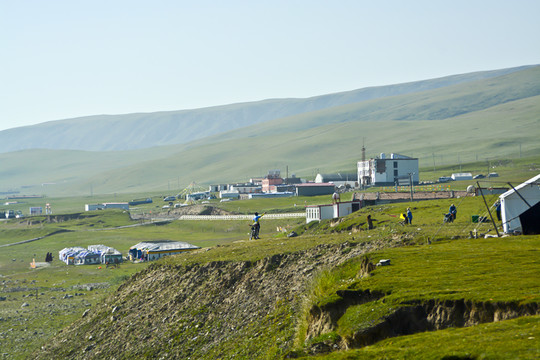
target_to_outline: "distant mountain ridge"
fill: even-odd
[[[22,193],[51,195],[143,193],[150,191],[176,193],[192,182],[203,184],[221,184],[246,180],[255,176],[264,176],[269,169],[288,169],[300,177],[314,178],[317,173],[354,172],[365,142],[368,157],[374,157],[383,152],[395,152],[419,158],[420,166],[448,165],[490,159],[508,159],[526,156],[537,157],[540,151],[540,65],[500,73],[495,77],[482,74],[483,78],[424,90],[419,88],[445,82],[442,78],[415,87],[410,84],[360,90],[305,99],[268,100],[259,102],[196,110],[192,112],[194,129],[198,129],[201,136],[188,142],[178,143],[178,130],[163,129],[160,120],[153,126],[148,125],[147,119],[140,120],[148,129],[139,126],[126,115],[114,121],[103,121],[106,125],[96,126],[93,117],[35,125],[37,136],[12,133],[11,143],[43,139],[48,125],[60,132],[57,141],[73,141],[98,148],[113,141],[123,144],[140,143],[151,147],[120,151],[94,151],[51,149],[30,149],[0,153],[0,191],[18,191]],[[208,130],[197,126],[206,111]],[[220,108],[229,110],[228,117],[217,115]],[[155,146],[156,140],[173,143],[165,146]],[[154,129],[159,138],[152,139]],[[300,112],[293,115],[283,116],[290,112]],[[364,100],[352,101],[362,96]],[[401,93],[392,96],[391,91]]]
[[[183,144],[238,129],[274,120],[377,99],[408,94],[437,89],[459,84],[497,77],[526,69],[532,66],[524,66],[507,69],[478,72],[394,85],[367,88],[301,99],[273,99],[190,110],[114,115],[99,115],[47,122],[41,124],[0,131],[0,153],[30,149],[105,151],[115,151],[141,149],[167,145]]]

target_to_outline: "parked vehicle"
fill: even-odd
[[[450,177],[439,177],[438,181],[439,183],[443,183],[451,181],[452,181],[454,180]]]
[[[176,200],[176,196],[168,196],[164,198],[163,201],[174,201]]]

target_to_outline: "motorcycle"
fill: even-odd
[[[450,213],[446,213],[448,214],[444,214],[443,224],[444,223],[452,223],[454,220],[454,215]]]
[[[249,240],[255,239],[259,239],[258,230],[258,228],[256,224],[250,224],[251,229],[250,232]]]

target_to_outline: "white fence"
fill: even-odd
[[[254,216],[252,215],[183,215],[179,217],[175,217],[175,220],[252,220]],[[307,213],[303,212],[304,213],[292,213],[270,214],[265,214],[263,219],[274,219],[297,218],[305,218]]]

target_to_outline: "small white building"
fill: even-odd
[[[410,183],[411,177],[414,185],[419,183],[419,163],[418,158],[413,158],[398,154],[393,153],[388,157],[382,152],[380,158],[363,161],[358,161],[358,181],[360,186],[382,186],[405,185]]]
[[[473,180],[473,176],[472,173],[453,173],[451,176],[452,180],[456,181],[463,180]]]
[[[313,205],[308,205],[306,208],[306,223],[313,221],[319,221],[327,219],[332,219],[341,217],[346,216],[354,212],[359,210],[361,207],[361,202],[357,201],[351,201],[347,202],[340,202],[335,204]]]

